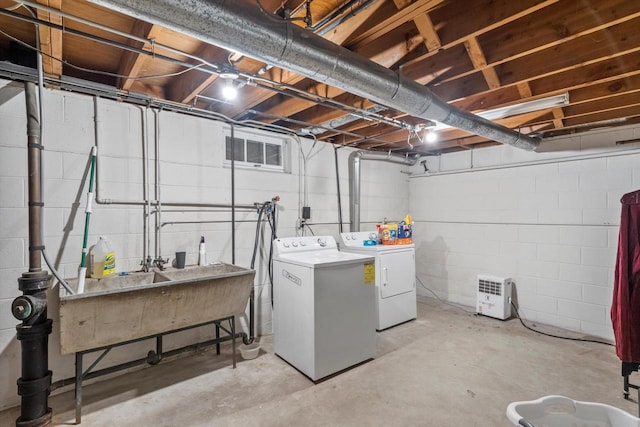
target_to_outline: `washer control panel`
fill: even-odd
[[[304,236],[300,237],[293,237],[279,238],[274,241],[275,254],[290,253],[308,251],[312,251],[337,249],[337,244],[335,240],[332,236]]]

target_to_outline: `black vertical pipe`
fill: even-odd
[[[21,397],[21,415],[16,421],[16,426],[28,427],[51,426],[52,413],[48,405],[52,374],[48,367],[48,336],[51,332],[52,322],[47,316],[46,292],[50,285],[51,277],[41,266],[41,258],[43,249],[41,233],[41,224],[43,204],[41,182],[41,152],[43,148],[40,142],[40,126],[36,86],[28,81],[25,85],[25,92],[27,116],[28,154],[28,178],[29,200],[28,204],[29,240],[29,270],[18,279],[19,288],[23,294],[14,300],[12,306],[13,315],[23,322],[16,326],[17,338],[21,344],[21,378],[17,379],[18,393]]]

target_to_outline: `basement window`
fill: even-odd
[[[225,164],[230,166],[233,153],[235,166],[285,172],[287,172],[286,168],[287,158],[286,153],[288,146],[284,140],[261,135],[244,135],[236,133],[234,139],[236,144],[232,144],[232,139],[229,135],[225,137]]]

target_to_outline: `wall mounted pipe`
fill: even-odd
[[[231,147],[231,172],[230,170],[231,178],[231,217],[232,257],[232,264],[235,264],[235,257],[236,253],[235,240],[235,192],[235,137],[234,125],[232,124],[230,125]]]
[[[100,118],[98,104],[99,97],[94,96],[94,132],[95,144],[97,148],[96,157],[96,173],[95,200],[97,204],[108,205],[143,206],[147,204],[147,200],[130,200],[116,199],[101,197],[100,182],[102,182],[100,165],[99,132]],[[162,206],[202,208],[231,208],[231,204],[225,203],[214,203],[163,201]],[[236,209],[240,208],[242,209],[255,210],[255,204],[236,204]],[[156,206],[158,201],[152,200],[150,205]],[[193,116],[200,117],[198,114]],[[212,117],[203,117],[210,119]]]
[[[338,150],[341,146],[334,145],[334,154],[336,174],[337,194],[338,221],[339,227],[339,232],[342,233],[343,231],[343,225],[342,210],[341,197],[340,178],[338,156]]]
[[[355,151],[350,154],[348,168],[349,172],[350,232],[360,231],[360,221],[361,175],[361,160],[383,161],[412,166],[416,164],[418,157],[414,157],[394,155],[390,153],[386,153],[362,151]]]
[[[160,182],[160,114],[161,110],[153,109],[154,117],[154,135],[155,157],[155,200],[158,202],[155,210],[155,239],[156,243],[155,248],[155,262],[163,264],[162,254],[161,235],[160,225],[162,222],[162,204]]]
[[[221,0],[213,2],[204,0],[90,0],[98,4],[187,35],[292,71],[319,82],[325,83],[413,116],[446,124],[492,140],[527,150],[535,150],[539,143],[538,139],[527,136],[448,104],[437,97],[426,87],[370,60],[356,54],[292,23],[263,13],[253,2],[233,0]]]
[[[51,281],[51,276],[41,268],[41,257],[44,247],[42,240],[42,212],[44,204],[42,196],[41,153],[43,149],[40,138],[41,126],[35,84],[28,82],[25,85],[25,94],[27,118],[28,180],[29,207],[28,211],[29,233],[29,271],[24,273],[18,280],[19,288],[23,294],[15,299],[12,304],[12,315],[22,322],[16,326],[16,336],[21,345],[21,376],[17,381],[18,394],[21,398],[20,416],[16,421],[16,426],[25,427],[51,426],[52,412],[48,405],[52,373],[48,368],[48,336],[52,330],[52,320],[47,318],[47,304],[46,293]]]
[[[41,269],[41,253],[42,249],[41,222],[42,209],[44,205],[41,192],[42,188],[41,171],[41,152],[43,148],[40,142],[40,125],[38,109],[38,102],[34,83],[25,83],[25,96],[27,111],[28,167],[29,172],[28,189],[29,205],[28,209],[29,225],[29,271],[38,273]]]

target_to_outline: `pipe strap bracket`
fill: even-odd
[[[29,208],[30,207],[34,206],[37,207],[43,207],[45,206],[44,202],[30,201],[28,203]]]
[[[43,245],[39,245],[41,246],[29,246],[29,250],[30,252],[37,251],[41,251],[45,250],[45,246]]]
[[[51,385],[52,371],[49,370],[46,375],[40,378],[32,380],[24,380],[21,378],[17,379],[18,393],[21,396],[29,396],[44,392],[48,394]]]
[[[28,148],[36,148],[34,149],[44,150],[44,146],[41,144],[30,142],[27,144]]]
[[[39,275],[34,277],[22,277],[18,278],[19,290],[23,292],[30,292],[49,289],[52,276],[47,274],[43,276]]]
[[[53,323],[51,319],[46,319],[45,322],[32,325],[26,325],[20,324],[15,327],[17,331],[16,338],[21,341],[41,339],[44,336],[51,334],[52,330],[52,323]]]

